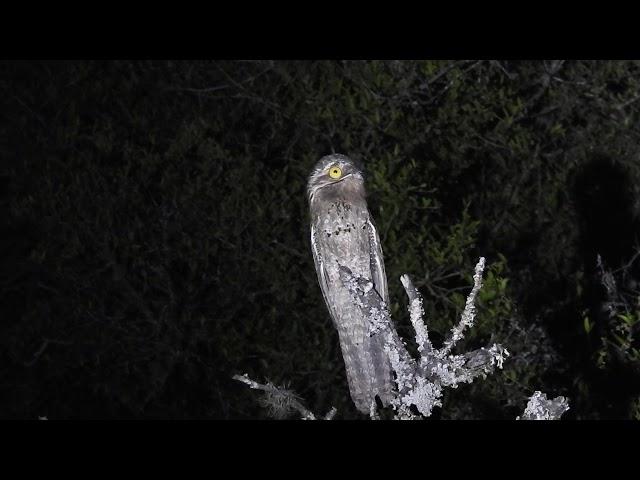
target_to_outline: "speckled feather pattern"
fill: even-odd
[[[351,271],[372,280],[375,289],[384,301],[388,301],[386,278],[379,239],[366,205],[363,181],[356,178],[351,181],[335,182],[315,191],[310,197],[312,246],[319,281],[325,301],[339,336],[351,396],[359,411],[368,414],[376,393],[385,405],[390,402],[392,393],[391,367],[379,336],[370,337],[370,325],[339,277],[339,265],[347,266]]]

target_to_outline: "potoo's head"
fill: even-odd
[[[356,195],[360,197],[364,197],[364,184],[363,171],[353,160],[346,156],[341,154],[333,154],[322,157],[315,165],[309,177],[307,188],[308,196],[310,202],[320,194],[330,197],[341,194],[346,195]]]

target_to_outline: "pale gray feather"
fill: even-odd
[[[319,283],[331,318],[338,332],[351,396],[358,409],[367,414],[377,394],[385,406],[391,399],[393,389],[390,364],[379,336],[370,337],[370,326],[366,317],[353,300],[339,278],[339,265],[347,266],[350,270],[371,280],[384,301],[388,302],[387,282],[379,237],[367,208],[362,173],[349,158],[339,155],[330,155],[320,160],[309,178],[309,193],[311,217],[311,245]],[[330,178],[327,172],[332,165],[337,165],[344,171],[340,178]]]
[[[383,254],[379,236],[374,224],[369,214],[368,225],[369,237],[371,249],[371,262],[372,280],[376,290],[380,295],[385,303],[388,305],[388,291],[386,273],[383,258]]]

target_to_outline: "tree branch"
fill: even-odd
[[[270,414],[275,418],[281,419],[287,417],[296,410],[303,420],[316,420],[319,418],[309,410],[301,403],[300,398],[295,392],[282,387],[278,387],[269,382],[263,384],[250,379],[247,374],[242,375],[234,375],[232,378],[249,386],[250,388],[260,390],[265,393],[261,403],[268,408]],[[328,413],[320,418],[324,420],[332,420],[337,411],[333,406]]]
[[[456,388],[459,383],[470,383],[479,376],[484,376],[493,371],[495,367],[502,368],[503,361],[509,355],[508,351],[498,344],[459,355],[451,355],[450,351],[463,336],[464,329],[472,327],[475,317],[475,299],[482,284],[482,275],[486,259],[480,258],[475,270],[473,287],[467,299],[466,306],[458,325],[452,329],[451,337],[440,350],[434,349],[428,337],[428,331],[423,319],[424,312],[420,295],[407,275],[400,277],[410,301],[409,309],[412,324],[414,328],[420,356],[419,362],[412,358],[394,327],[387,306],[373,287],[370,280],[354,273],[346,266],[339,265],[339,274],[344,286],[349,290],[355,303],[369,319],[371,335],[383,335],[384,347],[394,371],[398,395],[392,402],[397,419],[411,419],[420,418],[411,411],[414,406],[422,416],[429,417],[435,405],[440,407],[443,387]]]
[[[552,400],[548,400],[546,394],[536,391],[530,398],[522,417],[517,417],[516,420],[559,420],[562,415],[569,409],[568,401],[565,397],[559,396]]]

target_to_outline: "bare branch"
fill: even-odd
[[[62,345],[67,346],[73,343],[69,341],[64,341],[52,339],[44,339],[40,347],[34,354],[33,358],[29,361],[23,362],[26,367],[30,367],[34,365],[45,351],[50,344]]]

